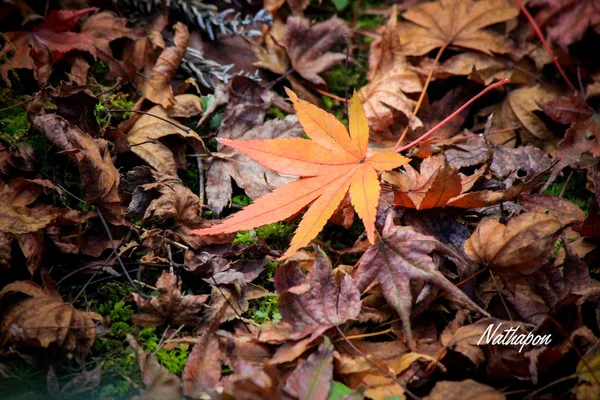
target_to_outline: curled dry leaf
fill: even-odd
[[[201,110],[194,104],[198,104],[198,97],[194,95],[184,94],[175,97],[176,105],[168,111],[163,106],[158,105],[148,110],[148,114],[144,115],[135,122],[127,134],[127,139],[131,147],[131,151],[137,155],[155,169],[165,175],[177,176],[177,168],[181,165],[186,165],[185,158],[185,146],[178,148],[170,148],[160,141],[169,136],[175,136],[184,140],[199,153],[206,152],[204,145],[197,133],[184,126],[169,116],[174,115],[189,115],[189,109]]]
[[[42,269],[41,274],[44,287],[41,287],[30,281],[19,281],[8,284],[0,292],[0,299],[8,293],[22,293],[30,297],[15,303],[3,313],[0,328],[2,345],[11,342],[20,347],[39,347],[55,351],[73,354],[79,364],[84,364],[84,359],[90,350],[96,337],[95,321],[103,321],[103,317],[94,312],[85,312],[77,310],[69,303],[64,302],[54,283],[46,271]]]
[[[326,336],[323,342],[319,347],[317,351],[313,353],[290,374],[285,383],[285,391],[296,398],[306,400],[327,400],[331,387],[333,375],[333,346],[330,341]]]
[[[180,289],[177,284],[177,277],[174,273],[163,271],[162,275],[157,281],[156,286],[160,294],[152,297],[149,301],[136,293],[131,294],[131,297],[136,303],[141,310],[146,313],[134,315],[134,322],[146,327],[157,326],[169,323],[170,325],[178,327],[182,325],[193,327],[197,326],[201,318],[200,313],[209,297],[208,295],[182,295]]]
[[[345,59],[345,55],[340,53],[333,53],[328,51],[334,44],[350,32],[349,31],[344,21],[335,16],[323,22],[318,23],[311,27],[308,19],[294,16],[287,19],[284,42],[283,45],[286,50],[293,68],[297,72],[305,79],[317,85],[322,85],[326,82],[318,75],[333,65],[342,61]]]
[[[398,34],[396,13],[395,8],[387,25],[382,29],[381,37],[374,40],[370,46],[368,84],[358,92],[371,128],[376,131],[384,131],[394,123],[394,110],[399,111],[406,116],[412,129],[420,127],[423,123],[411,113],[416,103],[403,93],[416,93],[422,91],[422,84],[418,74],[410,70],[406,57],[399,54],[400,44]]]
[[[485,311],[471,300],[459,289],[443,276],[439,269],[440,259],[436,254],[444,255],[456,259],[460,259],[450,249],[440,243],[433,237],[420,234],[410,227],[395,226],[393,219],[394,213],[389,213],[382,234],[382,239],[375,245],[370,247],[359,260],[358,267],[355,276],[358,288],[363,293],[376,278],[386,300],[398,313],[402,321],[404,331],[409,347],[415,349],[410,320],[412,307],[414,302],[411,285],[419,285],[414,289],[418,292],[425,290],[425,284],[435,285],[447,292],[460,302],[475,311],[488,315]]]
[[[189,41],[189,32],[187,27],[181,23],[176,23],[173,28],[175,32],[174,41],[174,46],[165,48],[147,76],[141,89],[142,93],[151,101],[160,105],[166,108],[172,107],[177,101],[173,94],[171,86],[171,81],[186,52],[187,45]]]
[[[311,340],[319,336],[329,329],[342,324],[349,320],[357,319],[361,308],[360,293],[350,275],[344,275],[338,285],[329,259],[321,249],[316,247],[317,256],[314,262],[311,276],[308,281],[296,263],[292,262],[285,264],[277,269],[274,277],[276,290],[279,294],[279,309],[284,321],[292,325],[295,331],[291,338],[297,340],[310,335]]]
[[[332,115],[298,98],[293,92],[288,90],[301,124],[312,140],[296,138],[286,139],[236,141],[223,139],[221,142],[242,152],[255,160],[279,173],[306,177],[276,189],[216,226],[194,231],[199,235],[211,235],[249,229],[284,219],[297,213],[311,203],[298,228],[289,248],[281,259],[287,258],[311,241],[319,232],[338,207],[347,192],[357,213],[364,223],[369,241],[374,243],[376,209],[379,201],[380,189],[377,172],[392,169],[407,163],[408,159],[392,151],[378,152],[368,156],[367,150],[369,131],[365,114],[356,91],[350,107],[349,136],[345,127]]]
[[[480,168],[471,176],[462,175],[454,166],[447,163],[444,156],[439,155],[425,158],[421,164],[419,173],[409,165],[404,166],[404,172],[387,172],[382,175],[384,180],[392,185],[394,190],[394,204],[401,207],[414,208],[418,210],[440,207],[474,208],[490,206],[515,199],[519,194],[536,186],[546,174],[550,167],[534,174],[535,170],[531,171],[524,166],[527,175],[522,179],[516,180],[516,176],[506,178],[510,186],[505,190],[490,190],[470,191],[485,172],[485,168]]]
[[[467,379],[462,381],[443,381],[437,382],[431,393],[423,400],[505,400],[506,396],[492,387],[482,384],[471,379]]]
[[[37,102],[44,100],[41,93],[30,109],[29,117],[34,127],[45,134],[49,141],[61,151],[69,155],[78,165],[83,186],[84,199],[88,205],[96,205],[107,211],[107,217],[114,225],[123,223],[121,215],[121,202],[118,191],[119,174],[113,163],[108,147],[108,142],[103,139],[95,139],[81,129],[55,114],[46,114]]]
[[[510,20],[519,14],[519,9],[514,3],[508,0],[439,0],[412,7],[401,15],[411,23],[400,23],[401,53],[407,55],[423,55],[436,48],[452,45],[477,50],[488,54],[495,53],[510,53],[513,45],[502,35],[492,31],[483,29],[487,26]]]
[[[143,39],[145,34],[143,29],[134,29],[126,27],[128,22],[126,18],[119,18],[111,12],[101,12],[90,17],[83,25],[81,29],[81,34],[86,34],[92,37],[97,56],[110,68],[107,79],[116,79],[120,77],[128,80],[133,78],[138,69],[135,65],[116,59],[113,55],[110,44],[114,40],[125,38],[135,41]],[[84,78],[82,84],[86,83]]]
[[[501,117],[504,124],[508,123],[510,126],[522,126],[521,135],[524,143],[530,143],[542,149],[547,153],[552,155],[556,152],[557,146],[557,140],[555,136],[548,128],[541,118],[534,112],[543,110],[540,105],[556,98],[556,93],[544,86],[539,84],[534,86],[521,88],[511,91],[502,106],[505,110]]]
[[[469,239],[465,243],[465,251],[474,261],[486,264],[501,271],[528,274],[534,272],[550,259],[553,248],[565,224],[552,215],[538,212],[532,212],[519,215],[513,218],[505,225],[497,219],[486,219],[482,221]]]

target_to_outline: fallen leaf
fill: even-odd
[[[174,39],[174,46],[167,47],[163,50],[155,64],[147,75],[141,90],[142,92],[149,100],[166,108],[172,107],[177,101],[173,94],[171,86],[171,81],[185,54],[189,39],[189,32],[187,28],[184,24],[177,22],[173,28],[175,32]]]
[[[371,128],[376,131],[384,131],[394,123],[394,110],[402,112],[408,119],[412,130],[417,128],[423,124],[412,112],[416,103],[407,97],[404,93],[417,93],[422,91],[422,84],[418,74],[410,70],[406,57],[398,54],[401,47],[399,40],[397,26],[397,18],[395,9],[389,21],[382,29],[381,36],[373,41],[370,46],[369,57],[369,71],[367,76],[369,83],[358,92]]]
[[[345,55],[340,53],[333,53],[328,51],[334,44],[348,34],[348,29],[344,21],[335,16],[323,22],[318,23],[311,27],[308,20],[302,17],[292,16],[287,20],[283,45],[286,50],[293,68],[299,74],[305,79],[317,85],[322,85],[326,84],[319,74],[333,65],[342,61],[345,59]]]
[[[69,303],[64,302],[54,283],[46,271],[42,269],[41,274],[44,287],[41,287],[30,281],[19,281],[8,284],[0,292],[0,299],[8,293],[22,293],[30,297],[15,303],[3,313],[0,332],[2,332],[1,343],[5,344],[9,342],[21,347],[40,347],[46,349],[58,350],[64,353],[72,353],[79,364],[83,366],[85,357],[90,351],[96,336],[95,321],[103,321],[103,317],[94,312],[85,312],[77,310]]]
[[[530,7],[535,8],[542,8],[535,14],[535,19],[540,27],[546,26],[549,38],[566,52],[569,45],[582,39],[588,28],[592,28],[597,32],[599,31],[600,17],[600,12],[597,0],[584,0],[580,1],[560,0],[534,0],[526,4]]]
[[[361,308],[360,293],[350,275],[344,275],[339,284],[331,268],[331,263],[323,251],[316,247],[317,256],[313,265],[312,274],[308,281],[298,266],[293,261],[278,268],[275,273],[275,286],[279,295],[279,309],[284,321],[292,325],[295,331],[292,337],[296,340],[309,336],[313,340],[329,329],[342,324],[349,320],[356,319]]]
[[[52,10],[41,23],[36,25],[29,31],[19,31],[7,32],[3,35],[8,39],[0,54],[4,55],[11,54],[7,61],[0,65],[0,73],[8,87],[12,87],[8,74],[10,70],[23,68],[38,70],[34,64],[34,54],[51,56],[52,63],[57,63],[69,52],[73,50],[79,50],[87,52],[95,56],[94,38],[90,34],[71,32],[77,25],[82,17],[99,9],[96,8],[88,8],[79,10]]]
[[[522,126],[521,134],[524,144],[530,143],[542,149],[547,153],[552,155],[556,152],[557,144],[557,140],[555,136],[548,128],[541,118],[534,112],[542,111],[541,104],[550,101],[556,97],[556,93],[542,85],[536,85],[534,86],[521,88],[514,90],[509,93],[503,106],[509,108],[504,123],[508,122],[512,126]]]
[[[145,392],[138,396],[134,396],[132,400],[183,400],[184,398],[182,383],[179,377],[169,371],[157,361],[156,357],[152,354],[148,354],[138,343],[132,335],[127,334],[127,339],[130,345],[134,350],[140,368],[142,381],[147,388]]]
[[[268,193],[273,189],[291,182],[293,178],[281,176],[254,161],[249,157],[232,148],[226,148],[223,144],[219,144],[220,151],[214,157],[207,175],[207,188],[206,192],[209,206],[215,213],[220,214],[225,206],[230,202],[233,191],[231,179],[241,188],[245,190],[246,194],[252,199],[256,199]],[[231,138],[249,140],[255,140],[281,138],[293,138],[301,136],[302,130],[295,116],[287,116],[282,120],[270,120],[261,125],[255,125],[251,130],[244,130],[241,136],[236,135],[238,129],[242,127],[239,118],[235,118],[238,112],[234,111],[230,118],[225,120],[219,134],[220,138]],[[227,121],[235,121],[233,126]]]
[[[237,231],[275,222],[295,214],[312,202],[311,206],[303,218],[289,248],[281,258],[286,258],[310,242],[322,228],[348,192],[354,207],[364,223],[369,241],[374,243],[376,210],[380,191],[377,172],[394,168],[407,163],[408,159],[398,154],[388,151],[367,156],[368,127],[366,118],[356,91],[350,109],[350,133],[349,137],[344,126],[331,115],[306,102],[297,99],[293,92],[288,91],[296,109],[299,120],[308,135],[312,136],[312,141],[301,139],[276,139],[268,141],[244,141],[220,140],[223,144],[233,147],[279,173],[300,175],[307,177],[285,185],[264,196],[215,227],[194,231],[199,235],[210,235]]]
[[[213,395],[218,385],[221,378],[221,360],[223,356],[219,347],[218,337],[209,329],[205,329],[199,337],[190,354],[183,373],[182,378],[185,395],[194,398],[202,398]]]
[[[204,145],[198,134],[170,117],[169,113],[173,114],[188,109],[190,103],[195,104],[198,96],[185,94],[174,97],[177,103],[169,112],[161,105],[154,106],[144,115],[136,121],[127,133],[127,140],[133,152],[158,171],[166,175],[177,176],[177,171],[179,164],[187,165],[187,160],[184,164],[181,160],[184,156],[185,147],[179,149],[168,146],[160,141],[169,136],[174,136],[182,139],[198,152],[206,152]]]
[[[568,166],[575,168],[585,167],[595,162],[592,160],[588,160],[590,154],[594,159],[600,156],[600,130],[599,117],[593,109],[578,95],[574,95],[566,97],[561,97],[541,104],[541,109],[556,122],[570,125],[565,136],[558,144],[558,150],[555,155],[558,161],[543,189],[544,190],[552,184],[560,172]]]
[[[194,327],[198,325],[201,319],[201,312],[209,297],[208,295],[187,295],[183,296],[177,284],[177,276],[173,273],[164,271],[156,283],[156,287],[161,294],[152,297],[149,301],[137,293],[132,293],[131,297],[136,303],[140,310],[144,311],[144,313],[135,315],[133,321],[145,327],[159,326],[168,323],[173,326],[183,326]]]
[[[497,53],[511,53],[513,44],[495,31],[481,29],[491,25],[510,20],[519,14],[519,9],[514,3],[507,0],[439,0],[410,8],[401,15],[411,23],[401,23],[399,29],[402,46],[401,54],[414,56],[423,55],[436,48],[451,45],[480,51],[488,54]]]
[[[315,353],[313,353],[290,374],[285,383],[285,389],[287,393],[301,400],[327,400],[331,387],[333,375],[333,346],[326,336],[323,342]]]
[[[142,40],[145,35],[144,29],[135,29],[127,27],[128,20],[125,18],[118,18],[111,12],[105,11],[92,16],[82,25],[81,32],[92,37],[97,56],[108,65],[110,69],[106,79],[116,79],[120,77],[124,79],[131,80],[135,77],[135,73],[139,68],[133,64],[125,62],[115,58],[111,49],[110,43],[118,39],[126,38],[132,41]],[[83,60],[86,66],[88,64]]]
[[[453,256],[452,251],[430,236],[426,236],[418,233],[411,227],[396,226],[393,221],[393,213],[389,213],[383,230],[381,241],[367,250],[359,261],[355,276],[356,284],[361,292],[365,291],[374,280],[378,281],[385,299],[397,312],[401,319],[403,328],[409,347],[415,349],[410,320],[412,306],[414,302],[410,284],[419,285],[419,292],[423,290],[423,285],[428,284],[437,286],[450,294],[464,305],[484,315],[489,315],[470,299],[439,272],[439,259],[433,255],[437,253],[447,256]]]
[[[482,384],[471,379],[465,379],[467,380],[453,382],[451,381],[443,381],[437,382],[430,394],[423,399],[425,400],[504,400],[506,399],[505,395],[490,386]]]
[[[107,211],[107,219],[114,224],[124,224],[121,214],[121,202],[118,191],[119,174],[113,163],[108,147],[108,142],[103,139],[95,139],[77,126],[71,124],[61,117],[55,114],[46,114],[36,103],[37,99],[29,110],[31,123],[35,128],[44,133],[51,143],[75,161],[78,165],[83,186],[84,199],[88,205],[96,205]]]
[[[529,274],[536,271],[551,257],[553,248],[558,237],[565,225],[553,216],[538,212],[532,212],[519,215],[513,218],[505,225],[499,222],[499,219],[487,219],[482,221],[469,239],[465,244],[465,251],[474,261],[486,264],[505,272],[516,272],[524,274]]]

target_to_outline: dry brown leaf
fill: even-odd
[[[535,113],[537,111],[542,111],[541,104],[556,98],[556,93],[550,90],[543,85],[538,84],[534,86],[517,89],[510,92],[502,106],[508,108],[503,122],[513,126],[522,126],[521,137],[525,144],[530,143],[540,148],[552,156],[556,152],[558,140],[545,124]],[[509,121],[505,120],[508,116]]]
[[[146,313],[134,315],[134,322],[146,327],[158,326],[168,323],[173,326],[183,326],[193,327],[197,326],[201,318],[200,314],[205,304],[209,297],[208,295],[187,295],[183,296],[177,284],[177,276],[173,273],[164,271],[156,283],[156,287],[160,294],[147,300],[137,293],[133,293],[131,296],[141,310]]]
[[[448,45],[452,45],[477,50],[488,54],[497,53],[508,53],[512,51],[512,44],[502,35],[489,30],[482,29],[487,26],[510,20],[519,14],[519,9],[514,3],[508,0],[440,0],[412,7],[401,15],[412,23],[403,23],[399,25],[400,39],[402,44],[401,53],[407,55],[423,55],[434,49]]]
[[[504,400],[506,399],[505,395],[493,388],[470,379],[462,381],[443,381],[437,382],[431,393],[423,400]]]
[[[327,400],[329,395],[333,377],[333,346],[330,341],[326,336],[323,342],[315,353],[313,353],[290,374],[285,383],[285,391],[296,398],[306,400]]]
[[[83,186],[84,199],[88,205],[97,205],[107,212],[107,219],[114,224],[123,224],[124,222],[121,216],[121,201],[118,190],[120,176],[113,163],[108,147],[108,142],[103,139],[95,139],[81,129],[55,114],[46,114],[41,105],[44,95],[41,91],[29,109],[30,119],[34,127],[45,134],[49,141],[61,151],[69,155],[78,165]]]
[[[73,354],[75,359],[79,364],[83,364],[85,357],[91,349],[96,336],[95,321],[103,321],[103,317],[94,312],[85,312],[77,310],[69,303],[64,302],[54,283],[46,271],[42,270],[41,274],[44,287],[41,287],[30,281],[19,281],[8,284],[0,292],[0,299],[8,293],[22,293],[30,297],[17,302],[4,312],[0,326],[2,334],[1,341],[3,345],[10,342],[20,347],[38,347]]]
[[[211,329],[205,329],[200,335],[190,354],[183,373],[182,378],[185,395],[194,398],[202,398],[211,397],[215,395],[222,373],[221,360],[223,356],[219,347],[219,340]]]
[[[465,244],[465,251],[474,261],[486,264],[505,272],[516,272],[524,274],[533,273],[552,257],[552,250],[561,232],[565,225],[552,215],[536,212],[531,212],[514,217],[505,225],[499,222],[499,219],[487,219],[482,221],[469,239]]]
[[[293,16],[287,20],[283,45],[287,51],[291,64],[295,71],[305,79],[317,85],[322,85],[326,82],[318,75],[333,65],[342,61],[345,59],[345,55],[340,53],[333,53],[328,51],[334,44],[348,34],[348,29],[344,21],[335,16],[323,22],[318,23],[311,27],[308,19]]]
[[[163,106],[158,105],[148,110],[148,114],[144,115],[135,122],[128,132],[127,139],[131,147],[131,151],[140,157],[156,170],[166,175],[177,176],[177,168],[181,165],[187,165],[185,158],[185,146],[178,148],[171,148],[160,141],[169,136],[175,136],[185,140],[188,144],[198,152],[205,152],[203,143],[198,134],[170,117],[170,115],[189,115],[190,110],[201,111],[198,107],[198,97],[194,95],[184,95],[174,97],[177,103],[173,108],[167,111]],[[169,122],[156,118],[155,116],[165,119]]]
[[[394,110],[399,111],[408,117],[411,128],[415,129],[422,125],[421,121],[411,113],[416,103],[403,93],[416,93],[422,91],[422,83],[417,73],[409,70],[406,58],[398,53],[401,46],[398,39],[397,22],[395,11],[386,26],[382,28],[381,37],[373,41],[370,46],[369,61],[368,84],[360,90],[359,95],[369,122],[370,128],[376,131],[384,131],[394,123]]]
[[[168,47],[164,49],[150,72],[146,76],[144,84],[141,88],[142,93],[151,101],[166,108],[172,107],[177,101],[173,94],[171,86],[171,81],[185,54],[189,38],[189,32],[186,26],[181,23],[176,23],[173,28],[175,32],[174,41],[174,46]]]

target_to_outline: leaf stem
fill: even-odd
[[[548,44],[545,39],[539,27],[535,21],[532,16],[525,7],[521,0],[514,0],[520,9],[523,14],[525,15],[539,40],[557,68],[562,77],[569,87],[576,94],[578,91],[569,79],[559,63],[557,58]]]
[[[421,106],[425,96],[427,90],[432,78],[435,69],[440,59],[442,54],[449,44],[447,43],[440,48],[435,58],[428,75],[423,87],[422,91],[413,111],[415,118]],[[402,134],[398,140],[394,148],[395,152],[405,138],[409,130],[410,124],[407,124]]]
[[[417,144],[425,140],[434,133],[463,111],[466,107],[470,106],[474,101],[478,99],[485,94],[492,90],[502,86],[508,83],[508,79],[504,78],[499,81],[495,83],[490,85],[468,101],[462,106],[431,129],[419,138],[395,151],[397,152],[401,152],[411,148]]]
[[[173,126],[185,132],[185,133],[189,133],[190,129],[186,127],[183,127],[167,119],[154,114],[148,112],[131,109],[107,109],[106,112],[110,113],[114,113],[121,112],[125,113],[129,112],[136,113],[144,115],[147,115],[151,117],[156,118]]]

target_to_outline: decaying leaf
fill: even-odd
[[[171,81],[185,54],[189,39],[189,32],[186,26],[181,23],[176,23],[173,28],[175,32],[174,41],[174,46],[168,47],[164,49],[150,72],[147,76],[141,89],[144,95],[150,100],[166,108],[172,107],[177,101],[173,96],[171,85]]]
[[[375,153],[368,157],[367,148],[369,132],[366,117],[356,91],[350,109],[350,136],[342,124],[331,115],[304,101],[298,99],[293,92],[287,91],[296,109],[299,121],[312,140],[298,139],[277,139],[266,141],[255,140],[243,141],[220,140],[225,144],[238,150],[279,173],[299,175],[304,178],[281,187],[257,200],[252,204],[215,227],[194,231],[199,235],[210,235],[237,231],[275,222],[295,214],[311,203],[300,224],[289,248],[281,258],[286,258],[310,242],[324,226],[348,192],[354,207],[364,223],[370,243],[374,243],[376,208],[379,200],[380,188],[376,173],[406,164],[408,159],[391,151]]]
[[[209,396],[214,395],[221,377],[221,360],[223,356],[219,347],[218,339],[212,330],[206,328],[199,337],[197,342],[191,352],[185,367],[182,378],[185,395],[194,398],[204,398],[204,396]]]
[[[423,399],[427,400],[505,400],[506,396],[490,386],[482,384],[471,379],[467,379],[459,382],[443,381],[437,382],[430,394]]]
[[[87,52],[95,56],[94,38],[90,34],[72,32],[82,17],[98,10],[97,8],[87,8],[79,10],[69,10],[51,11],[45,19],[31,30],[7,32],[5,36],[8,40],[5,44],[0,54],[5,56],[11,54],[7,61],[0,65],[0,73],[7,85],[12,86],[7,74],[10,70],[24,68],[38,70],[33,59],[43,56],[49,59],[51,54],[51,62],[57,63],[69,52],[73,50],[79,50]]]
[[[552,41],[566,51],[568,46],[573,43],[582,39],[588,28],[592,28],[597,32],[599,31],[600,17],[600,9],[597,0],[583,0],[579,1],[561,0],[533,0],[526,5],[536,8],[541,8],[535,16],[535,19],[540,26],[545,26]]]
[[[316,352],[311,354],[306,361],[301,364],[287,379],[285,385],[286,392],[298,399],[311,400],[327,400],[329,395],[333,376],[333,346],[328,338],[326,337]]]
[[[79,364],[83,364],[85,357],[93,345],[96,335],[96,321],[103,321],[103,317],[94,312],[85,312],[77,310],[69,303],[65,303],[56,288],[55,284],[46,271],[42,270],[41,274],[44,287],[41,287],[30,281],[19,281],[8,284],[0,292],[0,299],[8,293],[22,293],[30,297],[15,303],[3,313],[0,332],[2,332],[1,342],[4,346],[8,341],[23,348],[32,347],[39,347],[53,351],[60,351],[64,354],[71,353]]]
[[[395,226],[392,212],[387,217],[380,242],[368,249],[360,259],[355,276],[358,288],[363,293],[376,278],[381,288],[382,292],[387,301],[398,313],[402,321],[404,332],[410,349],[415,349],[410,320],[412,306],[414,302],[411,285],[416,283],[421,289],[417,291],[422,292],[425,283],[437,286],[450,294],[456,299],[471,309],[488,316],[485,311],[470,299],[439,272],[439,259],[434,255],[438,253],[457,259],[450,250],[432,237],[420,234],[410,227]]]
[[[376,131],[384,131],[394,123],[394,109],[406,115],[412,130],[422,126],[422,122],[412,114],[415,102],[407,97],[404,93],[416,93],[422,91],[422,84],[418,74],[410,70],[406,58],[398,53],[401,47],[398,35],[395,7],[387,25],[382,29],[381,37],[373,41],[370,46],[369,68],[368,77],[369,83],[359,91],[359,95],[371,128]]]
[[[551,257],[553,248],[565,224],[552,215],[538,212],[530,212],[514,217],[505,226],[497,219],[487,219],[481,222],[471,237],[465,244],[465,251],[474,261],[486,264],[507,272],[514,271],[525,274],[531,273],[537,270]]]
[[[340,62],[345,59],[345,55],[340,53],[333,53],[328,51],[334,44],[344,36],[348,34],[348,29],[343,21],[335,17],[323,22],[316,24],[311,27],[309,20],[301,17],[289,17],[286,24],[285,37],[283,45],[287,51],[292,67],[305,79],[315,84],[320,85],[326,83],[319,74],[335,64]]]
[[[501,35],[490,30],[482,29],[487,26],[512,19],[519,14],[519,9],[513,2],[506,0],[440,0],[412,7],[401,15],[412,23],[402,23],[399,27],[400,38],[402,43],[401,53],[407,55],[423,55],[436,48],[452,45],[477,50],[488,54],[495,53],[511,53],[511,43]]]
[[[291,324],[295,331],[292,337],[297,340],[310,335],[311,340],[319,336],[329,329],[342,324],[357,317],[361,308],[360,293],[350,275],[344,275],[339,284],[331,268],[331,262],[322,250],[316,248],[317,256],[313,265],[312,275],[308,281],[296,263],[290,262],[277,269],[275,276],[275,286],[279,294],[279,307],[283,320]]]
[[[135,292],[130,296],[144,313],[135,315],[133,320],[137,323],[145,327],[158,326],[168,323],[178,327],[182,325],[190,327],[197,326],[201,318],[201,312],[205,304],[209,297],[208,295],[187,295],[183,296],[177,284],[178,277],[172,272],[163,271],[161,276],[156,283],[156,287],[160,294],[147,300]]]
[[[158,105],[152,108],[134,123],[127,135],[127,139],[131,147],[131,151],[140,157],[156,170],[166,175],[177,176],[178,166],[187,165],[185,161],[185,146],[178,148],[171,148],[160,141],[167,137],[172,136],[181,138],[199,153],[205,152],[203,143],[199,136],[192,130],[182,125],[170,116],[179,114],[179,110],[188,110],[190,103],[195,104],[199,101],[196,95],[179,95],[173,99],[178,103],[168,111],[162,106]]]

